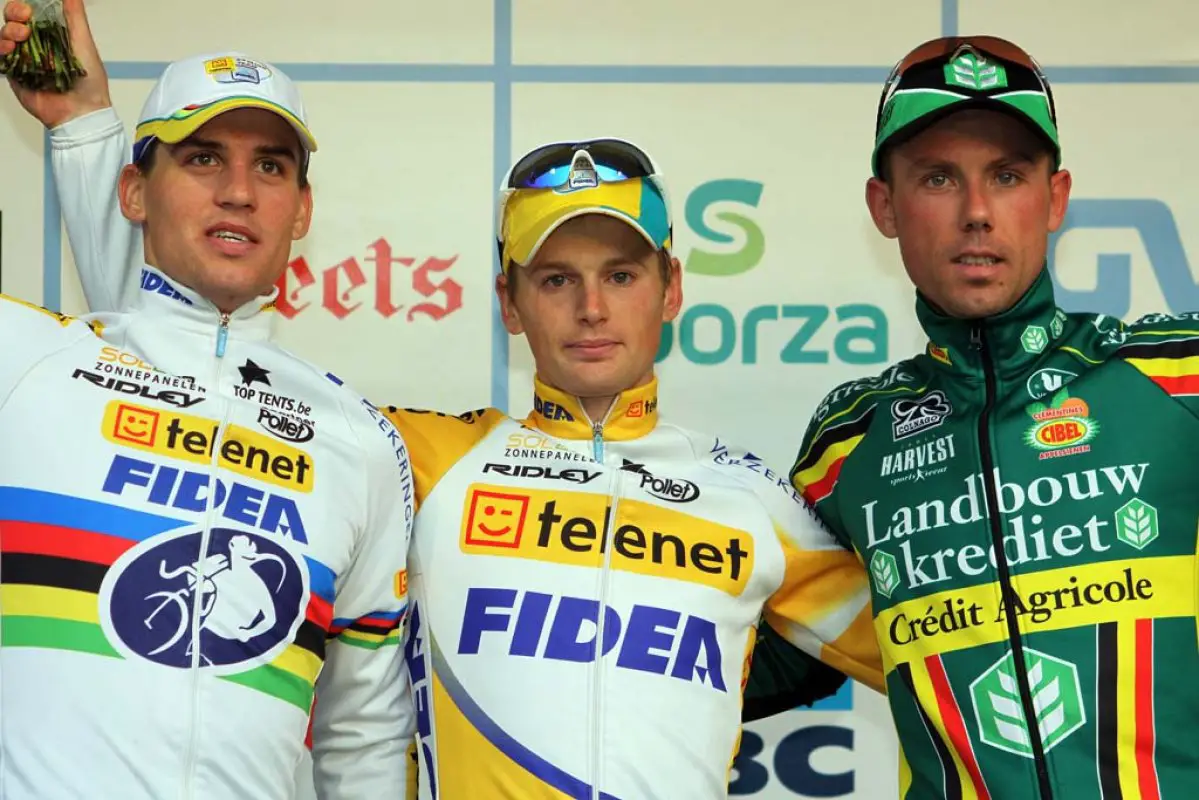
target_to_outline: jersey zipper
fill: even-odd
[[[231,400],[221,398],[222,415],[212,445],[212,453],[204,525],[201,534],[196,572],[196,581],[192,602],[191,636],[192,648],[190,670],[192,675],[191,722],[184,762],[184,781],[181,794],[182,800],[190,800],[196,796],[194,783],[198,745],[199,718],[202,709],[200,660],[202,656],[200,644],[200,617],[196,612],[199,607],[203,584],[206,577],[203,567],[216,511],[214,502],[221,444],[228,425],[231,409]],[[221,313],[216,334],[214,379],[209,389],[214,400],[219,399],[230,318],[228,313]]]
[[[605,536],[601,543],[603,558],[600,574],[600,587],[598,599],[594,661],[595,667],[591,703],[593,745],[591,749],[592,755],[592,781],[591,800],[600,800],[600,783],[602,763],[602,746],[603,726],[602,705],[604,621],[611,554],[610,543]],[[609,494],[610,504],[601,534],[611,536],[614,532],[620,493],[621,470],[615,468],[610,485]],[[618,398],[614,398],[600,423],[592,423],[593,439],[593,455],[597,463],[603,466],[605,453],[604,448],[603,427],[616,405]]]
[[[1015,593],[1003,543],[1002,523],[994,480],[995,466],[989,436],[990,418],[997,393],[993,362],[982,323],[977,323],[971,327],[971,346],[980,354],[983,366],[985,385],[985,400],[979,419],[977,432],[984,478],[983,482],[991,536],[999,578],[1002,601],[1007,611],[1005,615],[1009,641],[1013,655],[1013,665],[1031,746],[1041,800],[1052,800],[1053,796],[1042,739],[1037,721],[1017,616],[1012,610],[1018,607],[1019,600]]]

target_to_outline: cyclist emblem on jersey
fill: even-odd
[[[205,553],[200,555],[202,532],[170,533],[144,541],[120,558],[107,575],[101,590],[102,625],[112,644],[127,656],[143,658],[165,666],[184,668],[194,663],[219,672],[237,672],[272,659],[292,640],[303,617],[304,601],[308,592],[307,570],[281,543],[266,536],[218,527],[210,532]]]
[[[952,411],[951,407],[944,393],[939,390],[935,390],[917,399],[905,398],[894,401],[891,407],[893,434],[893,440],[897,441],[939,426]]]

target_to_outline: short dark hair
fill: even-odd
[[[153,138],[147,145],[140,158],[135,164],[138,170],[144,175],[148,175],[152,169],[156,160],[156,154],[160,141]],[[301,146],[297,175],[298,184],[301,189],[307,188],[309,184],[308,172],[309,162],[308,154]]]
[[[672,266],[672,255],[664,248],[659,248],[655,252],[658,262],[659,271],[664,287],[669,284]],[[506,282],[507,292],[510,299],[515,296],[517,277],[522,268],[514,263],[509,266],[506,275]]]

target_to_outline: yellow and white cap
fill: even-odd
[[[307,117],[299,90],[289,77],[276,67],[238,52],[225,52],[200,55],[177,61],[167,66],[145,101],[135,130],[133,160],[139,161],[148,145],[155,140],[173,144],[182,141],[219,114],[240,108],[260,108],[276,113],[293,126],[306,153],[316,152],[317,144],[308,127]]]

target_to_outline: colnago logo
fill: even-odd
[[[645,604],[636,604],[624,614],[593,599],[504,588],[471,587],[467,594],[457,652],[467,656],[504,649],[509,655],[588,664],[600,658],[613,657],[616,667],[668,676],[680,680],[707,685],[721,692],[727,692],[716,625],[703,617]],[[597,642],[602,617],[602,642]]]
[[[890,485],[894,486],[901,483],[919,481],[945,472],[948,468],[944,463],[955,457],[954,438],[952,433],[930,441],[908,447],[883,457],[880,468],[880,477],[890,478]]]
[[[613,516],[609,497],[602,494],[521,489],[475,484],[467,492],[460,535],[460,549],[467,554],[521,558],[596,569],[604,563],[606,550],[611,569],[709,586],[737,597],[743,592],[754,569],[754,541],[749,533],[664,507],[629,499],[621,499]]]
[[[1103,553],[1119,541],[1139,550],[1156,538],[1156,510],[1141,501],[1123,504],[1111,520],[1095,514],[1079,524],[1063,524],[1048,532],[1043,526],[1044,518],[1034,510],[1053,506],[1061,501],[1084,504],[1114,492],[1119,497],[1139,494],[1149,463],[1112,466],[1037,478],[1026,485],[1004,481],[998,469],[992,474],[1000,508],[1009,529],[1003,538],[1004,555],[1011,566],[1076,557],[1085,552]],[[964,479],[965,491],[949,500],[937,499],[896,509],[888,520],[877,519],[878,500],[863,505],[869,566],[877,591],[889,598],[899,586],[915,589],[960,578],[977,576],[997,567],[994,545],[967,544],[921,553],[919,534],[958,525],[970,525],[986,519],[985,483],[981,472]]]
[[[938,389],[917,398],[902,398],[894,401],[891,406],[893,434],[893,440],[898,441],[918,434],[924,431],[941,425],[944,420],[953,411],[944,393]]]
[[[229,424],[217,448],[219,424],[213,420],[111,400],[107,407],[102,425],[102,435],[115,444],[201,465],[211,464],[216,449],[218,466],[240,475],[299,492],[312,492],[315,464],[306,452],[283,444],[262,434]]]

